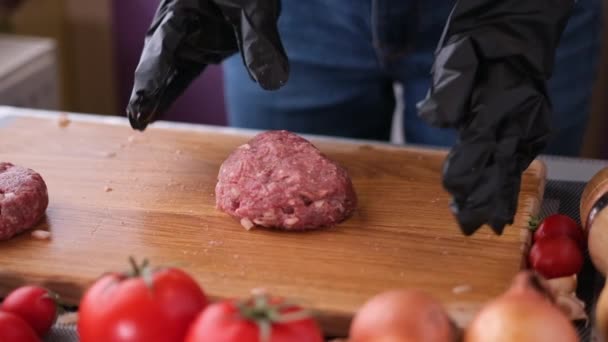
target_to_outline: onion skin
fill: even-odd
[[[578,281],[577,279],[577,275],[570,275],[572,276],[565,277],[555,278],[547,280],[548,286],[554,296],[558,296],[564,294],[570,294],[576,292],[577,285]]]
[[[505,293],[486,304],[474,318],[465,331],[464,342],[533,342],[540,341],[563,342],[579,341],[575,328],[564,314],[554,303],[546,282],[531,272],[523,271],[516,276],[512,285]]]
[[[459,332],[439,302],[424,292],[412,289],[386,291],[368,300],[360,309],[353,320],[350,329],[349,342],[414,342],[418,341],[433,342],[452,342],[458,340]]]

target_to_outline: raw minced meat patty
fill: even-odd
[[[320,152],[315,146],[305,139],[293,133],[285,131],[270,131],[260,134],[231,153],[221,166],[216,187],[216,204],[219,209],[238,219],[245,228],[249,229],[256,225],[265,227],[292,230],[311,229],[334,225],[348,218],[356,208],[357,198],[350,178],[346,170]]]
[[[0,240],[6,240],[32,227],[41,220],[44,214],[48,205],[48,197],[47,188],[45,183],[40,175],[32,170],[4,162],[0,162]]]

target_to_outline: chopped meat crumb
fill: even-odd
[[[62,113],[61,113],[58,118],[58,125],[63,128],[68,126],[71,122],[71,121],[67,115],[68,114]]]
[[[31,234],[32,237],[39,240],[48,240],[51,238],[51,234],[49,231],[41,230],[33,230]]]
[[[466,293],[472,291],[472,286],[465,284],[464,285],[460,285],[453,288],[452,291],[455,294],[461,294]]]

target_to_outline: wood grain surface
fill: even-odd
[[[32,168],[41,173],[49,187],[50,203],[45,220],[36,228],[49,230],[53,237],[48,241],[34,239],[28,232],[0,244],[0,296],[16,286],[32,282],[46,285],[76,305],[85,288],[103,272],[127,269],[127,257],[148,258],[155,265],[182,267],[195,277],[213,299],[247,295],[252,288],[263,287],[314,310],[328,334],[345,334],[350,320],[360,305],[373,295],[391,288],[414,287],[424,289],[441,300],[458,322],[465,321],[485,301],[503,291],[524,262],[523,252],[530,238],[526,228],[529,217],[538,212],[544,191],[545,169],[540,162],[534,162],[524,176],[516,221],[502,236],[496,236],[486,227],[470,238],[461,234],[448,208],[449,195],[441,188],[440,172],[445,152],[322,140],[312,140],[325,153],[345,166],[351,174],[359,199],[359,208],[352,218],[339,226],[314,232],[291,233],[257,229],[247,231],[237,222],[214,208],[214,188],[219,165],[231,151],[249,139],[247,135],[151,128],[144,133],[136,133],[126,125],[108,125],[75,121],[66,127],[59,127],[55,119],[27,118],[6,119],[0,127],[0,159]]]

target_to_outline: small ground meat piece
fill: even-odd
[[[216,188],[216,204],[219,209],[240,220],[241,224],[247,229],[257,226],[294,230],[312,229],[334,225],[348,218],[356,208],[357,198],[350,178],[346,170],[335,162],[329,159],[307,140],[293,133],[285,131],[269,131],[258,135],[248,142],[235,150],[224,162],[220,168]]]
[[[47,188],[45,183],[40,175],[32,170],[4,162],[0,162],[0,240],[7,240],[20,233],[31,228],[40,221],[44,214],[48,205],[48,197]]]

